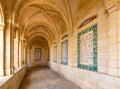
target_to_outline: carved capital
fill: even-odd
[[[21,42],[25,42],[26,40],[26,39],[22,37],[20,38]]]
[[[28,44],[26,40],[25,39],[24,44],[27,48],[27,46]]]
[[[19,24],[16,23],[15,22],[14,27],[19,28]]]
[[[104,0],[105,8],[109,13],[110,13],[119,9],[120,9],[120,0]]]
[[[11,21],[12,20],[8,19],[6,20],[5,21],[5,27],[10,27],[11,25]]]

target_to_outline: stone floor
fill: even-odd
[[[27,73],[22,82],[19,88],[20,89],[80,89],[79,87],[69,81],[62,77],[60,75],[49,68],[47,67],[36,67],[34,68],[30,68]]]

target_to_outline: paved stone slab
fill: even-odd
[[[36,67],[34,68],[30,68],[27,73],[22,82],[19,88],[20,89],[80,89],[79,87],[67,80],[61,76],[60,75],[49,68],[47,67]]]

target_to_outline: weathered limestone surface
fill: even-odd
[[[75,83],[79,86],[84,89],[120,89],[120,0],[7,0],[0,0],[1,10],[3,10],[4,22],[5,25],[3,29],[3,25],[1,28],[2,29],[4,30],[0,32],[0,37],[1,35],[0,41],[4,41],[0,45],[0,73],[3,75],[12,75],[14,71],[14,68],[19,67],[17,68],[21,67],[26,64],[28,67],[42,65],[47,65],[49,59],[49,67],[57,72],[67,79]],[[82,67],[77,63],[80,63],[79,50],[80,48],[78,42],[79,42],[78,38],[78,34],[97,23],[97,30],[96,35],[97,33],[96,39],[92,38],[94,40],[98,39],[96,40],[97,48],[95,44],[89,51],[90,46],[88,49],[83,49],[82,52],[87,54],[86,52],[95,50],[97,56],[91,56],[91,63],[96,62],[95,67],[96,72],[90,70],[93,66],[86,68],[86,65]],[[44,76],[44,79],[49,78],[49,76],[45,77],[43,73],[51,73],[50,78],[54,76],[56,80],[56,74],[50,72],[50,71],[46,72],[47,69],[43,70],[41,69],[42,73],[40,72],[41,75],[36,76],[36,73],[39,73],[39,71],[28,71],[28,74],[23,82],[21,87],[23,88],[26,83],[24,81],[27,81],[26,78],[32,77],[31,83],[29,87],[33,89],[37,86],[40,88],[37,84],[40,80],[37,79],[42,79]],[[16,89],[16,80],[19,84],[21,81],[21,75],[24,76],[19,71],[20,75],[13,75],[10,80],[3,84],[3,89]],[[41,61],[35,61],[34,56],[35,52],[34,51],[35,48],[41,48],[42,51],[41,56]],[[62,51],[62,42],[66,40],[68,41],[68,50]],[[67,56],[67,61],[66,65],[62,65],[62,54],[63,56],[65,51]],[[62,81],[61,86],[57,79],[54,84],[56,85],[50,87],[54,88],[58,85],[60,88],[65,86],[62,86],[65,80]],[[54,62],[54,46],[57,46],[56,62]],[[85,55],[81,54],[80,56],[83,56],[84,62],[86,64],[89,57]],[[15,43],[14,37],[16,30],[18,33],[18,37]],[[48,88],[49,84],[44,86],[44,82],[46,85],[46,81],[41,83],[43,88]],[[90,18],[95,16],[96,18],[90,22]],[[85,44],[82,45],[82,47],[87,44],[88,41],[84,40]],[[69,83],[65,88],[65,89],[69,87]],[[29,75],[30,72],[33,75]],[[1,37],[4,36],[4,38]]]
[[[49,63],[49,67],[64,77],[70,81],[76,84],[83,89],[120,89],[120,78],[108,75],[101,73],[93,72],[91,71],[78,68],[65,65],[58,64],[51,62]]]

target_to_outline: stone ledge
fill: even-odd
[[[14,75],[6,76],[5,77],[1,77],[1,79],[0,79],[0,89],[18,89],[19,86],[26,72],[26,66],[23,66],[22,68],[20,68],[18,70],[15,71]],[[19,82],[18,82],[19,79]],[[16,83],[16,84],[15,83]],[[14,84],[15,84],[15,85]]]

